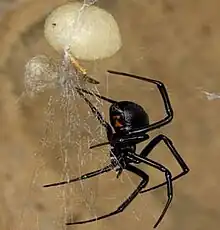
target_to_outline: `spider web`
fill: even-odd
[[[106,166],[109,162],[108,154],[109,150],[108,147],[99,149],[94,151],[89,151],[89,147],[94,144],[106,141],[106,133],[94,117],[88,107],[76,92],[75,87],[79,86],[87,90],[92,93],[99,93],[96,86],[86,82],[76,71],[66,51],[61,62],[55,64],[52,59],[42,55],[33,58],[26,64],[26,93],[33,98],[39,95],[50,88],[55,89],[59,93],[49,96],[47,106],[45,109],[45,119],[43,131],[43,136],[39,142],[39,148],[35,151],[35,156],[40,165],[33,176],[31,190],[36,186],[38,187],[50,183],[71,179],[83,174]],[[64,225],[66,221],[76,221],[98,216],[112,210],[125,200],[128,194],[122,185],[130,183],[131,191],[136,188],[138,182],[134,181],[128,172],[117,181],[114,171],[108,177],[107,183],[117,184],[118,189],[111,194],[106,194],[102,191],[105,186],[103,179],[98,177],[82,182],[69,185],[44,189],[42,193],[52,194],[56,194],[54,199],[56,200],[58,212],[58,217],[53,217],[54,224],[59,230]],[[99,111],[103,111],[103,104],[98,97],[93,94],[86,97],[97,107]],[[35,69],[34,73],[41,79],[35,77],[31,80],[30,74],[33,72],[33,63],[43,63],[43,70]],[[57,173],[56,177],[49,176],[47,171],[51,166],[55,162]],[[140,215],[133,207],[132,210],[133,218],[139,221],[141,220]],[[115,204],[111,209],[102,208],[102,203],[108,202]],[[37,214],[37,222],[39,226],[42,224],[42,216]],[[117,190],[122,191],[121,195],[116,199]],[[102,227],[101,221],[94,224]],[[28,72],[31,65],[32,72]],[[24,221],[24,214],[21,222]]]
[[[39,142],[38,148],[35,152],[36,161],[38,161],[40,166],[35,170],[30,187],[30,191],[41,183],[42,184],[41,178],[44,178],[45,183],[52,183],[51,179],[45,180],[47,177],[47,168],[51,166],[49,159],[56,163],[57,169],[59,175],[55,180],[68,180],[71,174],[73,177],[81,174],[82,168],[88,161],[92,159],[91,154],[88,150],[89,146],[103,137],[103,131],[99,124],[89,125],[94,122],[93,116],[90,110],[83,104],[81,99],[75,89],[76,86],[86,89],[90,92],[98,93],[97,87],[91,84],[93,79],[84,74],[79,64],[70,53],[68,47],[64,52],[62,60],[56,61],[44,55],[40,55],[32,58],[25,66],[25,76],[24,81],[25,87],[25,91],[19,99],[19,102],[27,96],[34,99],[49,91],[48,103],[45,109],[45,121],[43,127],[42,137]],[[92,212],[92,207],[85,198],[86,196],[82,193],[92,193],[85,190],[83,184],[79,185],[74,192],[72,188],[68,189],[65,187],[51,189],[58,191],[57,199],[61,200],[60,205],[56,208],[60,209],[60,217],[57,221],[57,225],[64,225],[68,218],[68,196],[77,197],[73,195],[77,193],[89,211]],[[102,105],[101,101],[96,97],[88,95],[88,98],[99,110]],[[29,207],[24,209],[21,215],[20,228],[22,229],[26,214],[30,211]],[[85,1],[82,10],[96,2],[97,1]],[[37,227],[42,222],[40,217],[36,213]],[[80,116],[81,113],[85,116]],[[72,161],[76,163],[71,164]],[[30,194],[30,197],[34,195]]]
[[[30,60],[26,65],[25,80],[25,85],[26,91],[24,95],[32,98],[39,97],[46,92],[49,91],[47,106],[44,111],[45,119],[42,137],[39,142],[38,148],[35,153],[35,159],[39,162],[39,166],[35,171],[30,188],[31,191],[42,185],[70,179],[105,166],[109,163],[108,152],[108,147],[92,151],[88,150],[90,145],[106,141],[106,136],[105,131],[96,120],[91,112],[77,93],[74,87],[79,86],[93,93],[100,93],[95,85],[91,83],[91,78],[85,78],[82,73],[73,64],[68,48],[64,52],[62,60],[56,61],[43,55],[37,56]],[[41,225],[47,217],[54,225],[54,229],[66,229],[65,222],[70,221],[77,221],[95,217],[112,211],[115,207],[119,206],[136,187],[139,181],[134,181],[132,177],[127,173],[118,180],[115,177],[115,173],[110,173],[105,181],[99,177],[79,183],[63,186],[44,189],[40,192],[45,195],[47,198],[51,196],[51,204],[53,200],[56,205],[52,206],[57,209],[56,215],[52,216],[48,215],[35,214],[36,229],[41,229]],[[98,97],[93,94],[86,97],[97,107],[99,111],[103,111],[103,104]],[[117,185],[115,190],[110,194],[102,189],[107,184],[113,182]],[[133,218],[139,221],[142,219],[140,216],[141,209],[138,213],[137,207],[131,207]],[[30,209],[26,207],[21,216],[20,229],[22,229],[26,214]],[[101,203],[113,203],[112,208],[107,209],[103,208]],[[131,186],[130,192],[127,193],[123,186],[129,182]],[[87,7],[97,1],[84,1],[84,7]],[[58,172],[56,176],[47,169],[51,167]],[[101,222],[95,223],[96,228],[103,227]],[[120,197],[116,198],[117,191],[122,191]],[[29,200],[34,195],[30,194]],[[147,204],[143,206],[147,209]]]
[[[26,67],[25,78],[26,94],[32,97],[40,96],[40,93],[42,93],[49,89],[54,89],[58,91],[57,95],[50,95],[48,100],[47,107],[45,110],[45,119],[43,131],[43,136],[39,142],[39,148],[36,150],[35,155],[37,159],[42,158],[41,171],[37,170],[33,177],[32,184],[35,185],[40,177],[39,173],[47,168],[44,157],[48,155],[48,152],[53,152],[53,156],[48,157],[57,158],[56,161],[60,161],[62,166],[61,175],[57,180],[68,180],[71,174],[74,175],[81,174],[81,168],[86,164],[87,160],[91,153],[88,152],[89,146],[103,137],[103,131],[100,125],[95,124],[92,129],[89,125],[94,121],[92,113],[83,105],[82,100],[77,93],[75,89],[76,86],[86,89],[90,92],[98,93],[96,86],[88,86],[84,81],[92,79],[83,79],[83,76],[78,73],[74,67],[68,55],[68,51],[65,51],[63,59],[61,63],[56,64],[49,58],[42,55],[34,57],[27,63]],[[65,223],[67,215],[67,206],[66,202],[69,192],[69,195],[73,194],[73,191],[66,191],[65,187],[63,188],[54,188],[60,191],[57,197],[62,197],[63,203],[61,208],[65,219],[61,221]],[[88,96],[92,103],[100,110],[102,104],[97,97]],[[84,187],[82,183],[79,189],[82,195],[84,191]],[[72,164],[76,167],[74,170],[71,166],[71,161],[77,161],[77,164]],[[84,117],[80,117],[80,113],[84,113]],[[88,206],[88,202],[84,199],[84,203]],[[82,199],[87,196],[81,195]],[[50,183],[48,179],[47,183]]]
[[[45,184],[69,180],[83,174],[106,166],[109,162],[108,154],[109,150],[108,147],[103,148],[93,151],[88,150],[91,145],[106,141],[106,133],[94,117],[88,107],[80,97],[75,89],[77,85],[89,91],[93,95],[87,95],[87,97],[100,111],[104,111],[104,105],[94,93],[100,94],[97,87],[93,84],[87,82],[87,78],[83,77],[81,73],[78,73],[70,58],[69,51],[66,50],[61,61],[56,63],[52,59],[42,55],[34,57],[27,63],[25,75],[26,94],[33,98],[42,96],[40,94],[50,89],[47,105],[45,109],[45,119],[42,137],[39,142],[39,147],[35,153],[36,161],[39,161],[39,166],[35,171],[30,188],[30,190]],[[137,186],[138,180],[125,171],[118,181],[114,172],[110,173],[105,181],[99,177],[81,182],[63,186],[43,189],[42,194],[53,197],[57,209],[56,216],[50,217],[54,225],[55,229],[66,229],[65,223],[70,221],[72,222],[82,220],[99,216],[112,211],[120,205]],[[137,221],[141,221],[143,217],[140,211],[148,208],[142,195],[139,199],[143,199],[143,207],[137,207],[133,201],[130,207],[132,210],[132,218]],[[37,213],[36,216],[37,229],[40,229],[45,217]],[[47,168],[51,168],[51,163],[56,165],[57,176],[51,176]],[[111,190],[112,194],[102,190],[111,183],[117,187]],[[22,229],[22,224],[25,220],[25,216],[29,209],[26,207],[21,216],[21,224],[20,228]],[[37,63],[41,63],[42,69],[36,68],[34,71],[35,76],[31,79],[31,74],[33,74],[33,67]],[[104,209],[102,203],[113,203],[112,208]],[[102,221],[93,223],[98,228],[103,227]],[[149,210],[149,216],[153,214]],[[56,93],[52,92],[55,88]],[[30,200],[32,196],[30,193]],[[128,189],[128,183],[130,188]]]
[[[31,185],[30,190],[45,184],[69,180],[83,174],[106,166],[109,162],[108,154],[109,150],[107,147],[92,151],[88,150],[90,146],[107,140],[105,131],[97,121],[87,106],[77,93],[75,89],[76,86],[86,89],[94,95],[87,95],[87,98],[97,107],[99,111],[104,111],[103,102],[97,97],[93,93],[99,94],[97,87],[90,83],[77,72],[71,61],[68,50],[66,50],[61,61],[57,63],[47,57],[42,55],[34,57],[27,63],[25,75],[26,79],[26,94],[33,98],[42,96],[40,94],[51,89],[56,91],[56,93],[49,93],[47,106],[45,109],[45,119],[43,131],[43,135],[39,142],[39,147],[35,153],[36,160],[39,161],[39,166],[34,173]],[[114,172],[108,174],[106,181],[98,176],[93,179],[58,187],[43,189],[42,193],[53,194],[52,196],[55,200],[58,215],[51,220],[57,229],[67,229],[64,225],[68,220],[72,222],[99,216],[109,212],[121,204],[136,187],[139,181],[135,179],[128,173],[125,172],[118,181]],[[132,217],[139,222],[142,218],[141,209],[132,203]],[[116,184],[118,189],[114,189],[112,194],[105,193],[104,189],[108,183]],[[50,176],[48,170],[55,161],[57,176]],[[44,218],[40,215],[35,213],[36,217],[37,228],[39,230]],[[41,64],[42,69],[35,68],[34,72],[35,76],[31,79],[31,75],[36,62]],[[106,210],[101,203],[113,203],[112,207]],[[21,228],[25,218],[25,214],[29,209],[25,209],[22,215]],[[96,227],[103,227],[101,222],[94,223]],[[122,187],[129,183],[129,192],[124,188]],[[117,191],[121,192],[120,197]],[[143,207],[147,208],[147,203]],[[30,193],[30,200],[32,195]]]

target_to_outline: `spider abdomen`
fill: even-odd
[[[112,104],[109,110],[110,116],[110,121],[116,132],[124,130],[128,130],[137,129],[149,126],[149,117],[147,113],[139,104],[129,101],[122,101]]]

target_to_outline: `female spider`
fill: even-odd
[[[189,172],[189,168],[175,148],[170,139],[166,136],[161,134],[152,139],[138,155],[136,152],[136,145],[149,139],[148,132],[161,127],[169,123],[173,118],[173,112],[166,88],[162,82],[155,80],[131,74],[108,70],[109,73],[132,78],[155,84],[159,90],[165,107],[166,115],[164,118],[151,124],[150,125],[148,115],[140,105],[130,101],[116,101],[106,97],[96,94],[96,96],[110,103],[109,115],[111,125],[105,120],[95,106],[87,99],[86,94],[94,95],[94,94],[81,88],[76,88],[78,93],[88,105],[94,115],[106,130],[108,142],[103,143],[92,146],[89,148],[93,148],[109,144],[110,146],[110,155],[111,163],[103,168],[83,175],[77,178],[66,181],[45,185],[43,186],[46,187],[57,186],[74,182],[87,179],[113,170],[117,170],[117,179],[124,170],[127,170],[137,175],[142,179],[138,186],[124,202],[115,210],[110,213],[95,218],[71,223],[65,223],[68,225],[84,224],[106,218],[123,212],[128,205],[134,200],[139,193],[144,193],[148,191],[153,190],[165,185],[167,186],[167,202],[160,216],[154,226],[155,229],[163,218],[172,200],[173,194],[173,189],[172,182]],[[163,141],[182,169],[181,173],[174,177],[172,175],[168,168],[161,164],[148,158],[148,156],[151,152],[161,141]],[[135,166],[141,163],[146,164],[164,173],[166,181],[153,187],[145,189],[150,177],[142,170]]]

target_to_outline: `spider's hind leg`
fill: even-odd
[[[141,162],[146,164],[164,173],[166,179],[167,189],[167,201],[164,208],[155,225],[154,226],[155,229],[159,224],[165,215],[171,203],[173,196],[172,176],[171,172],[164,166],[163,165],[152,160],[148,158],[144,158],[136,154],[132,153],[130,153],[129,156],[130,157],[134,159],[140,160]],[[141,191],[140,192],[141,194]]]
[[[161,134],[161,135],[156,136],[142,151],[140,155],[141,157],[145,158],[149,157],[148,156],[151,152],[156,146],[158,144],[162,141],[164,142],[169,149],[171,153],[174,157],[179,165],[181,167],[182,171],[181,173],[174,177],[172,177],[172,181],[173,181],[183,176],[189,172],[189,168],[174,146],[171,140],[166,136]],[[167,184],[167,182],[164,182],[160,184],[142,191],[140,192],[143,193],[147,192],[153,190],[154,190]]]

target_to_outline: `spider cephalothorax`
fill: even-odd
[[[121,101],[115,103],[110,106],[109,113],[111,125],[112,125],[116,132],[120,132],[118,131],[125,132],[131,130],[143,128],[148,126],[149,124],[149,119],[148,115],[143,108],[139,105],[133,102],[129,101]]]

